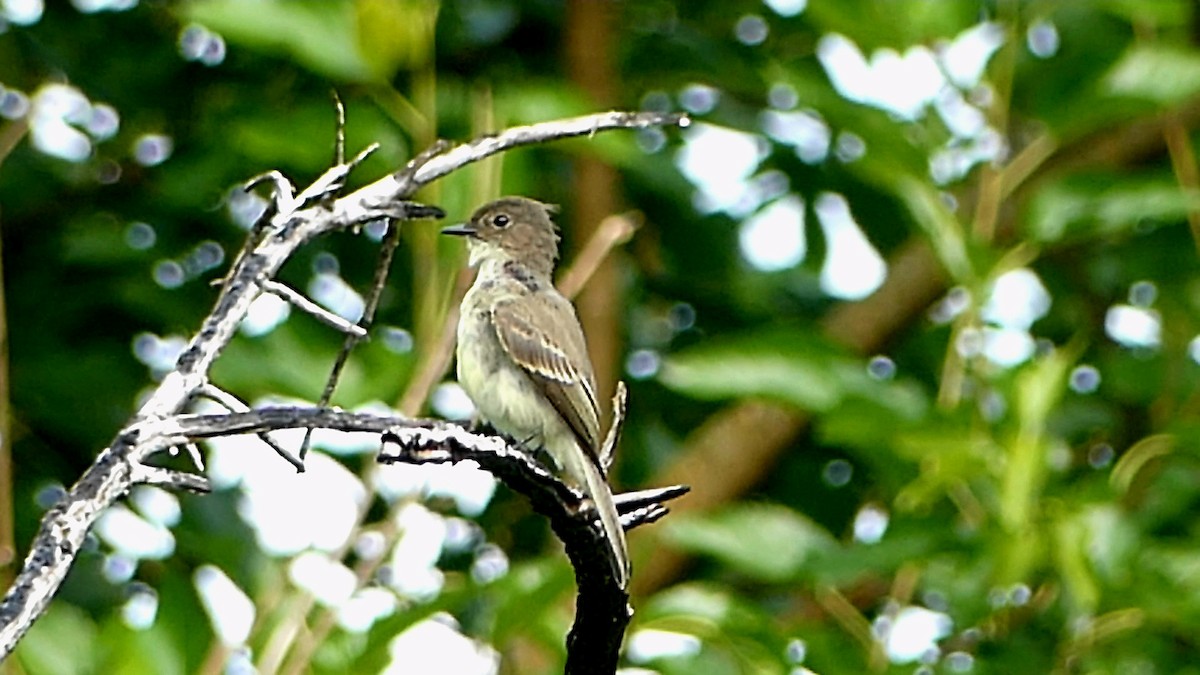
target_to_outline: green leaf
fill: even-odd
[[[781,506],[762,504],[750,504],[732,507],[713,514],[689,517],[679,517],[667,524],[665,535],[676,545],[692,552],[706,554],[747,575],[768,582],[781,582],[793,578],[812,555],[836,548],[836,542],[826,530],[798,512]]]
[[[1200,558],[1195,553],[1195,549],[1188,546],[1171,545],[1167,546],[1156,546],[1146,550],[1138,557],[1143,568],[1155,571],[1172,581],[1178,591],[1194,599],[1200,592]]]
[[[428,63],[433,57],[434,26],[438,11],[438,3],[427,0],[356,0],[354,5],[360,52],[370,65],[373,71],[383,78],[391,77],[399,68],[411,69]]]
[[[1058,521],[1054,530],[1055,542],[1053,553],[1076,615],[1088,616],[1094,613],[1100,599],[1100,589],[1087,563],[1086,557],[1087,539],[1084,524],[1077,518],[1065,517]]]
[[[827,412],[850,397],[871,401],[891,418],[916,419],[923,415],[929,404],[919,387],[907,382],[874,380],[862,359],[848,355],[808,328],[779,328],[724,338],[716,338],[670,356],[663,365],[659,378],[667,387],[696,398],[710,400],[745,397],[764,397],[780,400],[814,412]]]
[[[715,339],[669,357],[664,363],[660,377],[666,386],[696,398],[712,400],[746,396],[762,396],[780,399],[810,410],[827,410],[835,405],[842,396],[841,388],[834,379],[830,362],[835,356],[827,346],[809,336],[779,332],[742,336],[724,340]]]
[[[485,586],[475,588],[475,593],[487,593],[494,604],[490,633],[484,636],[491,643],[501,645],[508,644],[524,635],[538,634],[547,619],[547,611],[530,611],[531,607],[554,608],[559,601],[574,594],[575,581],[572,569],[561,556],[548,559],[536,559],[514,565],[509,574]],[[555,635],[542,646],[557,653],[563,647],[559,636]]]
[[[16,657],[26,672],[47,675],[80,675],[93,672],[97,634],[97,628],[84,611],[62,602],[56,602],[32,627],[15,651]],[[63,646],[69,644],[72,648],[64,650]]]
[[[649,629],[692,635],[700,639],[699,652],[655,659],[649,665],[665,675],[721,675],[737,673],[781,673],[788,638],[779,632],[773,618],[758,604],[746,601],[718,585],[691,582],[676,586],[649,599],[639,611],[633,632]]]
[[[896,179],[896,194],[907,206],[913,218],[926,234],[939,260],[954,279],[962,283],[969,283],[975,275],[967,250],[963,227],[940,193],[924,180],[909,176],[901,176]]]
[[[1130,230],[1139,223],[1149,220],[1182,221],[1191,209],[1200,208],[1200,193],[1181,189],[1173,177],[1167,176],[1152,178],[1108,175],[1078,175],[1043,186],[1032,198],[1024,223],[1025,231],[1032,239],[1043,242],[1114,235]]]
[[[1192,2],[1188,0],[1154,0],[1150,2],[1143,0],[1099,0],[1097,7],[1129,21],[1153,25],[1160,29],[1170,27],[1183,27],[1188,25],[1192,18]]]
[[[1135,558],[1139,550],[1139,538],[1138,533],[1127,512],[1112,503],[1090,504],[1079,516],[1083,523],[1087,538],[1086,554],[1097,577],[1104,581],[1117,585],[1127,584],[1133,578],[1136,567]]]
[[[902,512],[920,512],[943,500],[954,487],[988,477],[987,469],[997,463],[1003,451],[989,434],[960,420],[931,420],[912,429],[898,432],[891,443],[896,455],[919,465],[920,474],[899,492],[896,499],[897,509]]]
[[[144,673],[154,673],[164,675],[182,675],[186,672],[179,646],[161,623],[156,623],[144,630],[134,630],[125,625],[119,614],[115,614],[106,621],[101,636],[104,654],[96,671],[114,675],[138,675]]]
[[[889,524],[888,529],[882,540],[871,544],[857,542],[840,547],[815,559],[806,567],[806,577],[810,577],[818,584],[827,584],[834,587],[851,585],[857,580],[870,575],[889,575],[915,560],[928,560],[937,555],[944,555],[953,549],[958,541],[932,529],[927,522],[907,519]]]
[[[869,56],[872,50],[882,47],[904,50],[914,44],[938,38],[949,39],[978,21],[978,4],[967,0],[915,0],[903,3],[889,2],[881,3],[859,2],[808,2],[805,16],[824,32],[840,32],[852,37]]]
[[[724,588],[696,583],[686,583],[655,596],[639,619],[643,623],[681,616],[701,624],[724,624],[736,613],[737,602],[726,593]]]
[[[1068,373],[1080,356],[1083,346],[1078,340],[1034,361],[1019,372],[1015,381],[1016,415],[1023,434],[1042,434],[1049,416],[1054,411],[1066,389]]]
[[[231,43],[244,45],[267,53],[282,54],[317,73],[339,80],[368,81],[379,79],[387,74],[377,70],[377,65],[366,61],[360,52],[354,7],[344,2],[261,0],[246,2],[242,0],[198,0],[183,5],[180,11],[184,19],[201,24],[219,33]]]
[[[1000,488],[999,508],[1001,521],[1013,532],[1020,532],[1032,527],[1043,497],[1043,491],[1049,467],[1046,458],[1049,440],[1045,422],[1056,408],[1066,389],[1068,373],[1082,352],[1082,345],[1077,341],[1030,363],[1017,373],[1014,385],[1016,432],[1009,442]],[[1024,548],[1024,543],[1014,543],[1019,548]]]
[[[1103,85],[1113,95],[1131,97],[1162,105],[1170,105],[1184,102],[1200,91],[1200,53],[1192,50],[1158,44],[1133,47],[1118,60],[1102,80]]]

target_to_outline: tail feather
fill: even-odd
[[[608,484],[595,463],[586,460],[582,462],[587,494],[595,504],[604,533],[612,552],[611,560],[615,578],[622,589],[627,589],[631,568],[624,531]]]

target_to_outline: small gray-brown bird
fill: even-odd
[[[558,253],[558,237],[550,216],[552,207],[525,197],[506,197],[480,207],[464,225],[443,229],[442,233],[467,237],[470,264],[479,266],[476,280],[462,301],[457,333],[457,378],[484,419],[501,432],[534,448],[544,447],[569,480],[581,488],[594,504],[611,548],[614,578],[625,589],[631,571],[624,534],[598,455],[602,441],[593,370],[580,323],[570,302],[555,289],[551,277]]]

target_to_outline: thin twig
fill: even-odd
[[[377,260],[370,292],[366,299],[363,314],[358,323],[359,332],[347,332],[328,377],[319,402],[320,407],[328,405],[345,366],[354,347],[367,335],[384,288],[394,255],[400,240],[400,229],[395,221],[389,221],[387,231],[384,237]],[[300,460],[303,461],[311,445],[312,429],[307,429],[299,451]]]
[[[262,284],[264,290],[284,300],[328,326],[344,334],[352,335],[361,340],[367,336],[367,331],[363,326],[355,324],[309,300],[306,296],[280,282],[268,280]]]
[[[685,115],[670,113],[634,113],[614,111],[512,128],[459,145],[437,155],[413,171],[407,169],[393,175],[395,194],[408,196],[414,193],[413,183],[419,187],[466,165],[512,148],[543,142],[551,139],[546,135],[549,131],[554,139],[589,135],[601,131],[616,129],[636,129],[654,126],[690,126],[690,119]]]
[[[360,340],[367,336],[384,289],[396,250],[399,244],[401,231],[395,219],[389,219],[387,228],[377,259],[370,291],[365,301],[363,314],[358,324],[362,334],[347,333],[336,357],[319,400],[319,405],[323,407],[329,404],[351,353]],[[450,146],[447,142],[440,140],[406,163],[404,171],[414,171]],[[310,448],[313,430],[307,428],[298,453],[302,463]],[[438,209],[423,216],[440,218],[445,215]],[[361,154],[353,161],[360,162],[365,155]]]
[[[327,608],[321,614],[307,639],[295,642],[292,651],[288,655],[287,644],[278,644],[278,648],[266,654],[261,666],[262,671],[269,673],[279,670],[282,664],[290,667],[284,672],[298,671],[306,667],[316,646],[324,641],[325,636],[334,624],[335,613]],[[400,241],[401,230],[393,221],[388,224],[377,260],[369,295],[365,303],[364,320],[369,324],[385,287],[396,249]],[[358,342],[348,337],[344,341],[329,375],[322,397],[321,406],[327,405],[351,352]],[[276,630],[292,634],[299,630],[315,603],[315,599],[307,593],[280,623]],[[423,162],[447,146],[439,142],[412,162]],[[360,528],[369,511],[366,507],[370,500],[366,500],[360,509],[355,522],[355,529]],[[310,446],[313,429],[306,429],[301,448],[302,458]],[[373,569],[383,562],[379,560],[362,562]],[[417,411],[401,408],[402,414],[413,415]],[[360,578],[359,587],[365,580]],[[338,552],[341,558],[345,552]]]
[[[346,118],[344,105],[337,91],[333,89],[332,94],[336,115],[335,130],[335,143],[334,164],[339,165],[345,164],[345,134]]]
[[[136,483],[184,490],[202,494],[211,492],[211,485],[205,477],[194,474],[171,470],[162,467],[134,464],[131,474],[131,480]]]
[[[209,383],[205,383],[201,388],[197,395],[215,402],[231,412],[245,412],[250,410],[249,406],[240,399],[232,394]],[[300,473],[304,473],[304,464],[297,458],[268,434],[264,432],[256,435],[278,455],[294,467]],[[199,454],[197,450],[193,460],[199,465]]]
[[[302,191],[295,199],[302,205],[308,205],[312,203],[324,204],[333,199],[343,188],[350,172],[368,156],[378,149],[379,143],[372,143],[359,153],[350,162],[335,165],[328,169],[311,184]]]

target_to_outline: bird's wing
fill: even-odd
[[[596,462],[600,439],[599,408],[596,400],[594,379],[583,334],[570,302],[558,295],[539,294],[525,297],[519,302],[510,301],[497,303],[492,310],[492,319],[500,344],[514,361],[525,371],[569,427],[589,456]],[[554,315],[557,321],[537,320],[533,318],[535,312],[540,316]]]

